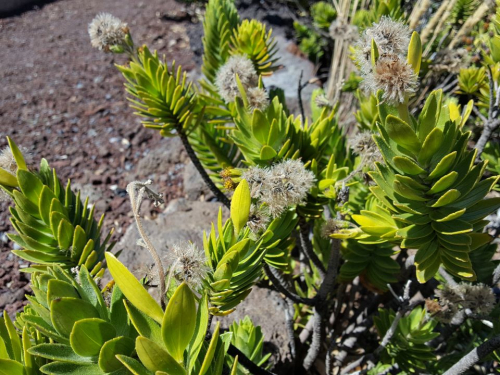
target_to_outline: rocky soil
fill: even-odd
[[[72,184],[94,203],[98,214],[106,213],[105,228],[115,228],[116,249],[123,250],[121,259],[141,278],[151,265],[149,254],[135,245],[138,235],[132,221],[125,187],[129,181],[152,179],[156,190],[164,194],[166,205],[156,208],[146,202],[143,206],[148,231],[163,255],[174,242],[187,239],[201,244],[201,234],[216,217],[220,205],[215,203],[185,153],[179,140],[162,138],[155,132],[142,128],[140,121],[128,107],[122,79],[114,65],[125,63],[124,57],[106,54],[91,48],[86,26],[98,12],[110,12],[128,23],[136,43],[143,43],[181,64],[193,78],[199,76],[202,30],[199,21],[200,10],[195,7],[188,8],[172,0],[61,0],[47,3],[41,8],[0,19],[0,149],[6,146],[5,136],[10,136],[30,154],[34,162],[46,157],[51,166],[56,168],[61,179],[71,178]],[[286,28],[292,21],[278,10],[252,6],[252,1],[239,1],[243,17],[253,16],[272,24],[279,39],[280,54],[284,68],[266,80],[267,87],[274,85],[286,89],[289,108],[298,108],[297,88],[300,71],[304,71],[304,81],[315,76],[312,63],[298,56],[296,44],[288,40]],[[27,265],[9,252],[15,246],[5,235],[11,228],[8,219],[8,203],[0,201],[0,310],[12,314],[23,307],[25,294],[30,292],[26,275],[18,271]],[[267,338],[273,342],[266,346],[276,353],[275,360],[286,357],[288,339],[285,332],[283,303],[279,295],[266,289],[257,288],[233,318],[243,318],[247,313],[262,327]],[[308,87],[303,93],[306,104],[313,87]]]

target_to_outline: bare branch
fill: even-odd
[[[288,284],[281,273],[277,270],[270,266],[265,263],[264,268],[266,274],[274,286],[277,290],[295,303],[299,303],[304,304],[309,306],[313,306],[316,300],[309,298],[304,298],[289,290]]]
[[[314,251],[313,246],[309,238],[310,229],[304,217],[299,217],[299,232],[301,247],[305,254],[317,269],[320,276],[323,280],[325,277],[325,269],[323,264]]]
[[[494,351],[500,348],[500,334],[490,339],[471,351],[466,355],[458,362],[443,374],[446,375],[456,375],[463,374],[472,367],[483,358],[490,354]]]

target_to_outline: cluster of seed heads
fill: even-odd
[[[361,74],[363,79],[362,86],[366,92],[374,94],[379,90],[383,90],[383,99],[391,103],[402,103],[417,90],[418,84],[418,78],[413,69],[406,61],[406,56],[410,40],[410,32],[408,27],[401,23],[393,20],[388,17],[382,17],[379,23],[375,23],[372,27],[365,30],[360,39],[356,45],[355,57],[360,69]],[[376,43],[379,55],[374,67],[371,58],[372,40]]]
[[[470,310],[471,314],[480,316],[489,314],[494,308],[496,304],[496,297],[489,286],[482,284],[474,285],[463,283],[452,286],[448,284],[444,285],[443,289],[436,291],[436,296],[439,298],[438,301],[432,300],[427,301],[426,305],[428,310],[435,318],[444,323],[449,323],[460,322],[466,310]]]
[[[224,100],[229,103],[233,101],[241,95],[238,86],[236,77],[237,75],[245,92],[247,97],[249,110],[252,111],[255,109],[264,110],[269,104],[268,94],[264,89],[257,87],[258,83],[258,75],[251,60],[244,56],[237,55],[229,58],[223,66],[218,70],[216,77],[216,84],[219,93]]]
[[[173,277],[180,282],[185,282],[191,289],[196,290],[200,288],[210,269],[206,263],[206,258],[204,252],[191,242],[184,242],[182,243],[178,243],[172,246],[167,256],[168,271],[169,279]]]
[[[126,46],[126,38],[129,31],[126,23],[122,22],[119,18],[107,13],[101,13],[96,16],[89,25],[88,30],[90,37],[92,46],[100,50],[103,50],[109,52],[111,47],[116,46]]]
[[[269,168],[253,167],[249,168],[242,174],[242,178],[248,182],[251,190],[251,196],[261,203],[265,203],[268,208],[270,216],[274,218],[278,217],[289,207],[297,205],[304,201],[308,192],[315,182],[315,177],[313,173],[305,168],[303,163],[299,160],[293,160],[289,159],[276,164]]]
[[[354,153],[361,157],[361,162],[362,166],[366,165],[372,167],[375,162],[383,160],[381,154],[376,144],[373,139],[372,134],[368,131],[363,132],[359,132],[349,139],[349,143],[350,147]]]
[[[266,205],[262,205],[252,204],[250,209],[249,218],[247,224],[251,232],[255,237],[263,233],[267,228],[267,226],[271,219],[269,210]]]

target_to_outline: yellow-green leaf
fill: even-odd
[[[170,355],[180,363],[183,359],[183,354],[191,340],[196,326],[196,305],[194,295],[186,283],[182,283],[176,290],[169,302],[164,315],[161,331],[164,343]]]
[[[408,49],[407,61],[412,67],[416,75],[418,75],[420,70],[421,61],[422,53],[422,46],[420,38],[418,32],[413,32]]]
[[[251,200],[250,191],[248,184],[246,180],[242,180],[238,185],[235,191],[231,202],[231,206],[230,210],[231,214],[231,219],[235,228],[235,232],[237,235],[246,224],[248,220],[250,211]]]
[[[134,306],[159,323],[161,323],[163,319],[163,311],[156,301],[149,294],[146,290],[134,276],[113,254],[107,252],[105,254],[109,270],[114,280],[125,296]]]
[[[136,351],[139,358],[143,365],[149,370],[154,372],[159,371],[163,371],[171,375],[186,375],[186,371],[184,369],[173,357],[154,342],[144,337],[140,336],[136,340]]]

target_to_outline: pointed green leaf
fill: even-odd
[[[26,170],[28,169],[24,158],[21,151],[20,150],[14,141],[9,137],[7,137],[7,140],[12,153],[16,162],[18,170],[19,169]]]
[[[405,122],[397,117],[390,115],[386,119],[386,129],[389,136],[392,139],[399,145],[414,153],[416,156],[419,152],[421,147],[420,141],[410,125]]]
[[[442,145],[443,135],[442,130],[438,128],[434,128],[426,137],[423,144],[418,156],[418,162],[423,165],[426,165],[430,161],[432,157]]]
[[[408,64],[411,65],[416,75],[418,75],[420,70],[421,61],[422,55],[422,46],[420,38],[418,33],[414,31],[412,34],[410,42],[408,49],[407,60]]]
[[[154,372],[158,371],[162,371],[166,372],[170,375],[186,375],[186,371],[184,369],[171,355],[154,342],[144,337],[140,336],[136,338],[136,351],[139,358],[143,365],[149,370]]]
[[[410,175],[418,175],[426,172],[425,171],[424,169],[423,169],[417,164],[414,161],[407,157],[403,156],[395,156],[392,160],[396,168],[400,170],[404,173]]]
[[[99,355],[98,363],[103,372],[110,373],[118,370],[124,366],[116,357],[116,355],[123,355],[130,356],[134,351],[134,340],[128,337],[121,336],[112,339],[104,343],[100,352]]]
[[[235,233],[238,234],[241,230],[247,223],[250,211],[251,200],[250,191],[248,184],[246,180],[242,180],[238,185],[235,191],[231,201],[231,219],[233,223],[235,229]]]
[[[155,300],[149,294],[145,289],[133,275],[113,254],[106,252],[105,256],[106,258],[109,270],[114,280],[125,296],[133,305],[156,321],[161,323],[163,319],[163,312],[161,308]]]
[[[161,329],[164,343],[169,353],[180,363],[183,359],[183,354],[191,340],[195,330],[196,324],[196,305],[194,295],[186,283],[182,283],[176,290],[169,302],[166,309]]]

